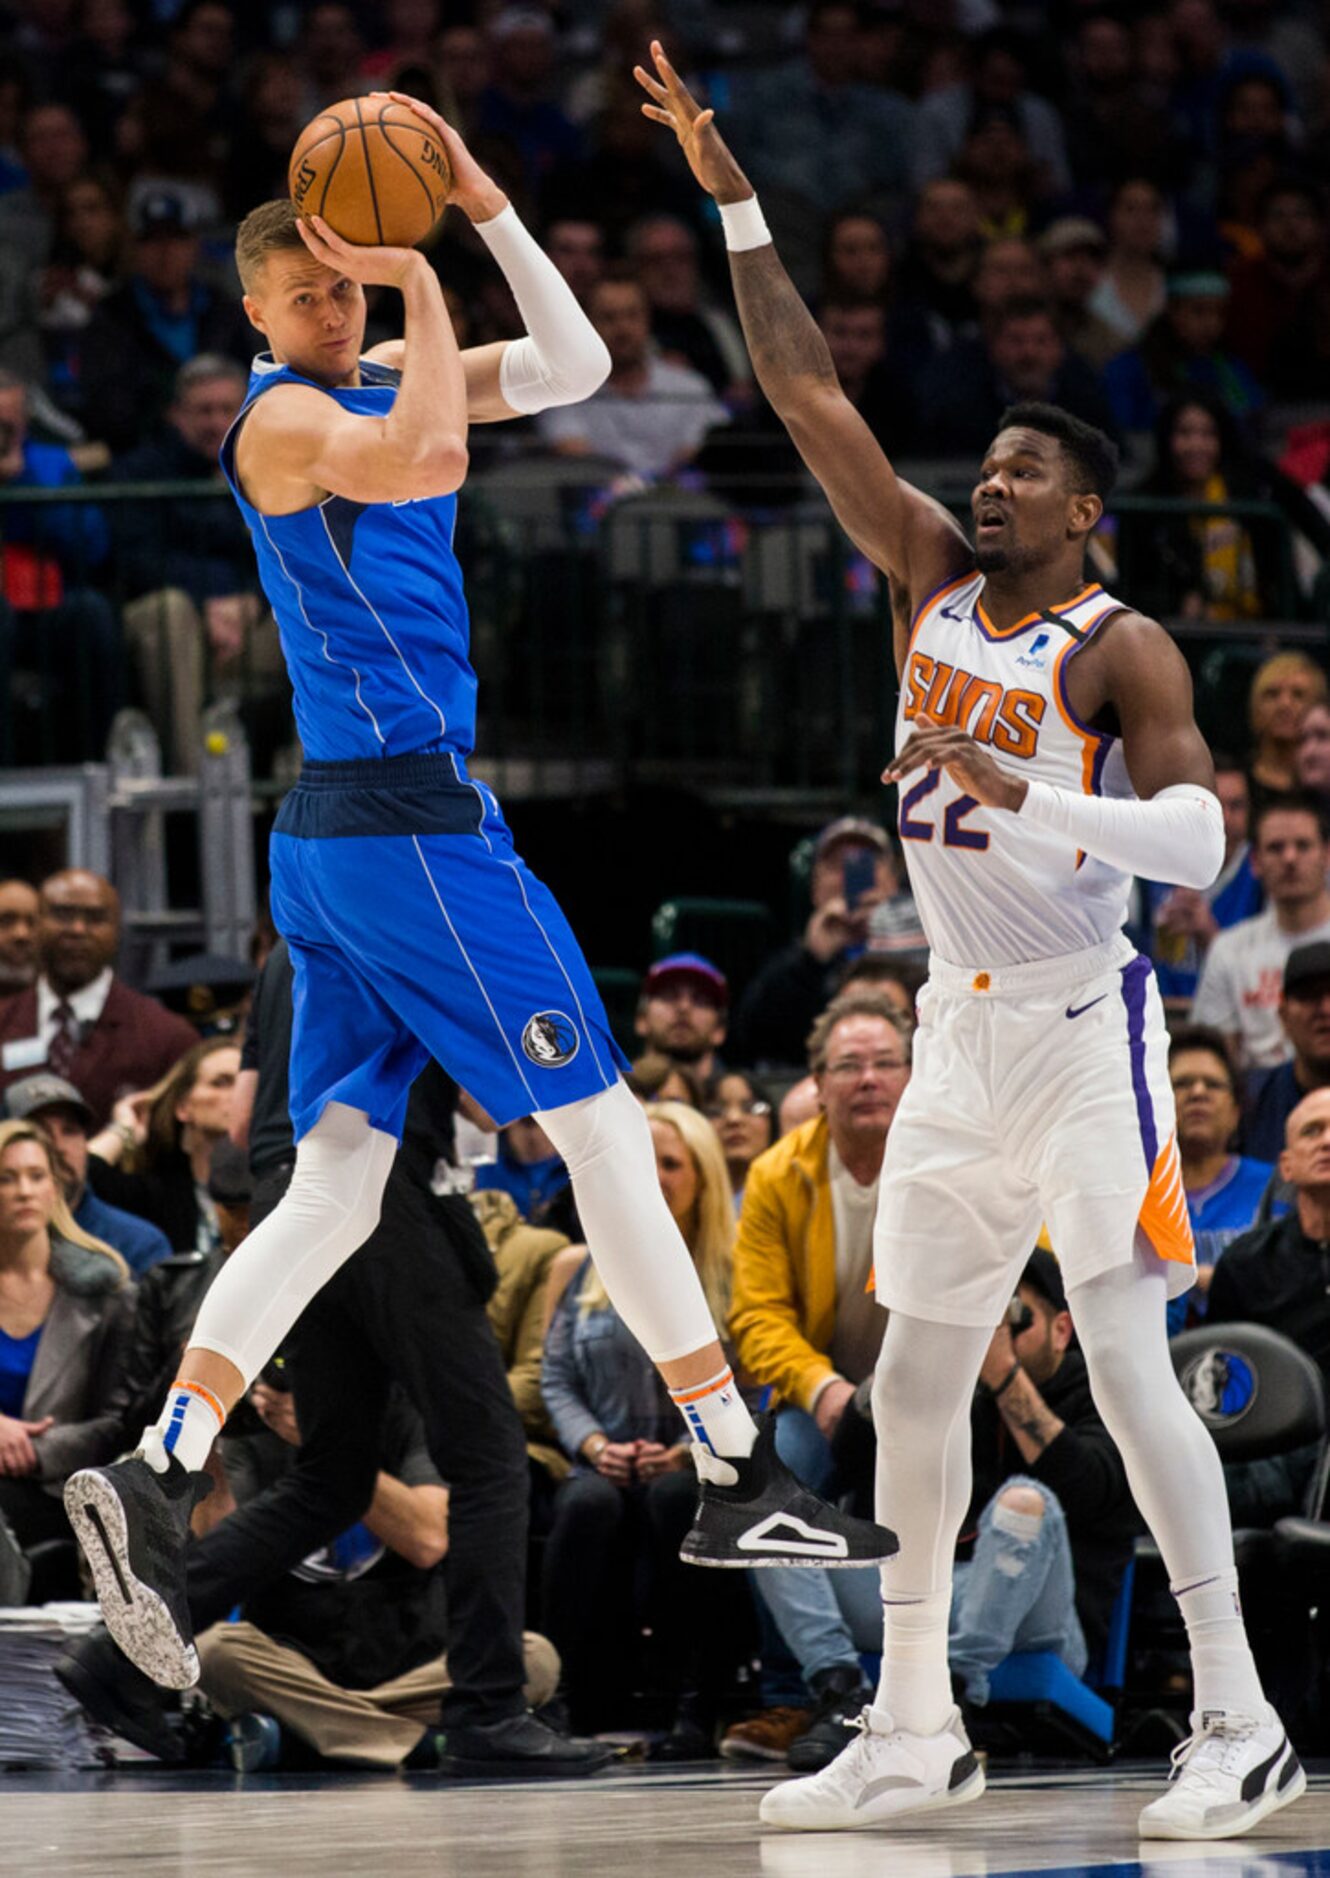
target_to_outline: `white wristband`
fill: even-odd
[[[757,195],[753,195],[738,202],[718,205],[728,251],[735,252],[747,251],[772,243],[772,237],[765,221]]]

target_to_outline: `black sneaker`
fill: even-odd
[[[617,1748],[597,1741],[571,1739],[554,1731],[530,1711],[493,1722],[446,1727],[439,1737],[439,1771],[449,1775],[476,1778],[574,1778],[596,1773],[617,1757]]]
[[[178,1765],[186,1759],[186,1744],[172,1697],[133,1665],[113,1642],[106,1629],[97,1628],[75,1642],[53,1667],[57,1680],[96,1722],[167,1764]]]
[[[775,1450],[775,1415],[761,1417],[756,1445],[749,1457],[716,1459],[706,1449],[695,1449],[699,1470],[699,1497],[694,1523],[679,1551],[684,1562],[707,1567],[742,1569],[781,1567],[846,1568],[880,1562],[896,1555],[898,1538],[884,1527],[840,1513],[803,1486],[780,1459]],[[707,1468],[731,1470],[738,1478],[728,1485],[706,1477]]]
[[[165,1472],[158,1474],[138,1453],[120,1463],[76,1472],[64,1486],[64,1505],[91,1569],[100,1607],[110,1634],[132,1663],[163,1688],[185,1689],[198,1681],[199,1666],[185,1592],[184,1562],[191,1511],[213,1484],[205,1473],[190,1474],[173,1455]]]
[[[790,1745],[786,1759],[791,1769],[800,1773],[814,1773],[829,1765],[849,1744],[850,1736],[848,1732],[865,1706],[872,1705],[873,1695],[857,1662],[817,1672],[809,1678],[809,1688],[817,1699],[814,1719],[807,1731]]]

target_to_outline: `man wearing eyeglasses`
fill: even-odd
[[[910,1075],[912,1026],[883,992],[859,989],[836,999],[818,1018],[808,1039],[808,1063],[816,1083],[820,1112],[758,1157],[748,1172],[736,1243],[730,1329],[739,1363],[754,1382],[772,1390],[778,1406],[776,1447],[788,1466],[815,1492],[831,1479],[831,1439],[858,1384],[873,1372],[886,1320],[870,1287],[879,1173],[890,1127]],[[847,1691],[844,1652],[829,1644],[824,1658],[795,1644],[791,1633],[837,1635],[845,1628],[830,1575],[808,1570],[764,1571],[754,1580],[801,1665],[819,1708],[861,1695],[857,1658]],[[761,1716],[727,1737],[727,1757],[742,1758],[755,1750],[744,1731],[759,1730],[758,1750],[784,1752],[808,1716],[786,1707],[778,1725]]]

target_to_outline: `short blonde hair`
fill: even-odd
[[[294,204],[288,197],[263,202],[243,218],[237,230],[235,245],[236,265],[245,293],[253,293],[260,271],[270,254],[277,252],[308,251],[298,231],[298,215]]]
[[[58,1152],[52,1138],[40,1124],[28,1119],[0,1122],[0,1161],[12,1145],[27,1141],[35,1143],[44,1154],[54,1185],[55,1195],[47,1225],[57,1236],[88,1251],[105,1256],[117,1269],[122,1279],[128,1279],[128,1267],[120,1254],[109,1245],[88,1233],[75,1222],[63,1193],[63,1176]]]
[[[1274,654],[1258,667],[1252,679],[1250,694],[1250,708],[1254,720],[1256,707],[1271,684],[1299,674],[1307,678],[1309,685],[1309,704],[1324,702],[1327,696],[1327,680],[1325,672],[1311,657],[1301,651],[1285,651]]]

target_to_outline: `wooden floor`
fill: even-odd
[[[325,1878],[613,1878],[996,1878],[996,1874],[1045,1873],[1191,1878],[1330,1878],[1330,1772],[1315,1772],[1305,1799],[1276,1816],[1259,1837],[1214,1845],[1143,1844],[1135,1836],[1136,1813],[1160,1780],[1156,1767],[995,1777],[983,1802],[891,1833],[812,1835],[758,1833],[756,1803],[768,1780],[735,1769],[657,1772],[638,1767],[575,1783],[468,1786],[421,1777],[240,1777],[138,1770],[73,1777],[11,1775],[0,1780],[0,1873],[45,1878],[113,1873],[274,1878],[316,1873]]]

